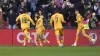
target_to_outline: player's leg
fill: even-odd
[[[42,41],[43,40],[39,39],[40,46],[42,47],[43,46]]]
[[[59,36],[56,36],[56,39],[59,46],[61,45],[60,39]]]
[[[27,38],[25,34],[25,29],[22,29],[22,30],[24,34],[24,41],[23,46],[27,46],[26,45]]]
[[[48,43],[50,46],[50,41],[48,40],[43,36],[44,43]]]
[[[41,29],[39,28],[37,29],[36,30],[39,43],[40,46],[43,46],[42,41],[43,40],[41,34]]]
[[[60,40],[61,38],[60,42],[61,41],[60,47],[63,47],[64,45],[64,36],[62,34]]]
[[[42,48],[43,45],[42,43],[43,39],[42,37],[44,37],[40,34],[38,34],[39,39],[39,43]]]
[[[39,37],[41,41],[40,42],[42,41],[47,42],[50,46],[50,41],[47,40],[44,36],[44,31],[40,30],[39,33],[40,37]]]
[[[35,41],[35,45],[38,46],[38,42],[39,40],[38,36],[36,36]]]
[[[24,35],[28,38],[27,39],[31,40],[30,33],[29,34],[29,29],[25,29],[24,31]]]
[[[44,40],[44,44],[45,42],[49,44],[50,47],[50,41],[45,38],[44,35],[44,31],[42,31],[43,38]]]
[[[25,45],[27,40],[31,40],[32,42],[29,31],[27,30],[29,29],[24,29],[23,32],[25,37],[24,41],[25,41],[24,43]]]
[[[79,38],[79,34],[81,30],[80,29],[80,28],[77,29],[76,38],[74,44],[71,46],[77,46],[77,43]]]
[[[83,36],[87,37],[89,40],[93,42],[93,45],[95,43],[94,39],[93,39],[88,35],[86,34],[84,29],[82,29],[82,32]]]
[[[64,41],[64,34],[62,28],[60,31],[61,39],[61,43],[63,47]]]
[[[26,43],[27,39],[28,38],[24,37],[24,41],[23,46],[26,46]]]
[[[59,30],[55,30],[56,38],[58,45],[61,46],[60,37],[60,35]]]
[[[34,38],[35,40],[35,45],[38,46],[39,46],[38,41],[39,43],[39,31],[40,30],[36,29],[36,38]]]

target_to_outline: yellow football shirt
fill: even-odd
[[[76,15],[76,21],[79,28],[79,26],[82,27],[84,26],[83,23],[84,18],[79,14]]]
[[[43,20],[41,17],[40,18],[36,20],[36,29],[40,28],[42,31],[44,29]]]
[[[50,20],[50,24],[51,26],[53,22],[54,24],[54,28],[55,30],[62,29],[63,29],[62,23],[64,22],[64,18],[62,14],[57,13],[53,15],[52,15]]]
[[[30,16],[25,13],[24,14],[20,14],[17,18],[16,21],[17,23],[19,19],[20,20],[21,26],[21,28],[25,28],[30,27],[29,22],[28,24],[29,20],[34,26],[35,24],[33,20],[32,20]]]

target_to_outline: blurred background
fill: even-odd
[[[34,20],[35,13],[38,13],[43,15],[44,17],[44,25],[47,29],[51,28],[49,26],[49,22],[51,15],[53,15],[56,10],[60,10],[59,11],[62,15],[63,13],[64,19],[67,23],[63,24],[64,26],[64,28],[76,28],[77,26],[77,24],[73,21],[76,21],[75,9],[78,9],[80,13],[84,18],[84,23],[90,26],[88,27],[91,29],[96,29],[100,28],[100,0],[0,0],[0,29],[20,29],[20,24],[18,24],[17,26],[15,21],[17,16],[22,13],[24,7],[25,8],[26,8],[28,13],[32,18]],[[34,27],[36,26],[32,26],[30,23],[32,29],[36,28]]]

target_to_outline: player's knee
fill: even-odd
[[[77,36],[79,36],[78,32],[76,35]]]
[[[57,36],[56,38],[57,42],[59,40],[59,36]]]

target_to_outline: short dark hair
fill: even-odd
[[[23,8],[22,11],[22,13],[24,13],[28,12],[26,8]]]
[[[77,9],[75,9],[75,11],[80,11]]]
[[[55,13],[59,13],[59,10],[57,9],[56,8]]]

